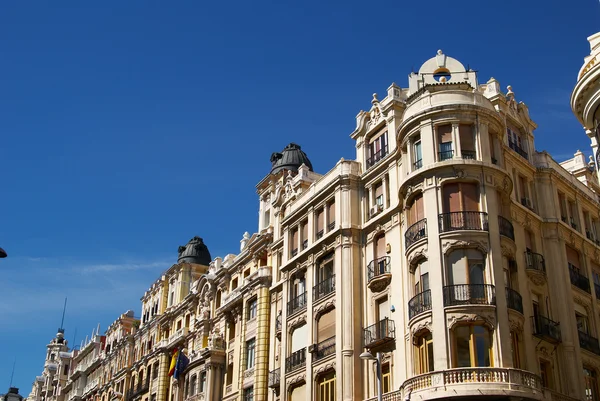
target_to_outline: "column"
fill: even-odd
[[[502,256],[501,238],[499,228],[499,223],[498,218],[500,210],[499,203],[503,202],[498,196],[496,189],[492,186],[488,187],[485,183],[485,177],[482,177],[483,182],[481,183],[482,191],[484,195],[483,203],[486,207],[488,215],[489,239],[489,255],[488,259],[491,263],[491,266],[486,266],[487,274],[487,279],[495,286],[496,302],[497,330],[494,334],[496,346],[494,354],[496,360],[493,366],[507,367],[512,365],[512,359],[510,329],[508,315]],[[516,230],[519,234],[520,240],[524,242],[522,235],[522,230]],[[508,210],[508,216],[510,216],[510,210]]]
[[[270,323],[270,298],[268,284],[265,283],[260,285],[257,291],[257,322],[256,351],[254,377],[254,395],[257,400],[266,400],[268,395],[269,355]]]
[[[459,124],[458,122],[454,122],[453,124],[452,122],[452,137],[454,149],[454,158],[462,158],[462,154],[460,141],[459,128]]]
[[[435,150],[434,143],[433,127],[430,119],[422,122],[420,127],[421,145],[422,159],[422,163],[423,167],[433,163],[435,160],[434,154]]]
[[[443,288],[444,284],[443,271],[443,267],[441,261],[444,257],[439,238],[438,211],[438,189],[435,185],[424,189],[423,194],[424,209],[428,224],[427,225],[429,264],[429,276],[431,293],[432,311],[432,331],[434,354],[434,366],[436,371],[447,369],[449,366],[449,362],[447,344],[447,333],[445,313],[443,298]],[[414,372],[407,372],[408,375],[414,375]],[[435,263],[436,259],[440,263]],[[407,297],[406,303],[410,297]]]
[[[490,150],[491,146],[490,143],[491,139],[489,136],[489,127],[487,123],[483,122],[479,122],[476,125],[477,128],[475,140],[476,142],[476,148],[478,152],[477,159],[491,162],[491,155]]]

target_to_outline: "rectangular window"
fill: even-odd
[[[308,220],[306,220],[301,224],[302,228],[302,239],[301,237],[302,243],[302,248],[303,250],[307,248],[308,246]]]
[[[520,339],[518,333],[514,331],[510,331],[511,337],[511,348],[514,368],[519,369],[521,368],[520,345]]]
[[[387,131],[378,136],[376,135],[371,138],[368,148],[367,168],[369,168],[376,164],[388,154]]]
[[[381,182],[375,186],[375,205],[377,206],[378,210],[383,210],[384,201],[383,190],[383,186]]]
[[[476,157],[475,141],[474,134],[473,125],[461,124],[459,126],[459,134],[461,150],[463,159],[475,159]]]
[[[255,340],[254,338],[252,339],[247,341],[246,344],[246,369],[250,369],[254,367],[255,361]]]
[[[438,141],[438,148],[439,146],[438,155],[438,161],[442,161],[444,160],[451,159],[453,156],[452,131],[452,125],[448,124],[437,127]]]
[[[200,375],[199,388],[199,393],[204,393],[206,386],[206,380],[207,376],[206,371],[202,371]]]
[[[487,367],[491,366],[491,338],[490,333],[486,327],[479,325],[471,325],[469,326],[460,326],[454,329],[454,339],[455,367]]]
[[[552,368],[551,367],[550,362],[545,361],[541,360],[540,363],[540,375],[542,383],[542,387],[545,387],[551,389],[553,388],[552,372]]]
[[[291,257],[293,257],[297,255],[298,251],[298,237],[299,231],[298,227],[297,227],[292,230],[290,241],[290,246]]]
[[[328,219],[327,224],[328,222],[328,231],[331,231],[335,226],[335,220],[336,222],[335,215],[335,203],[336,202],[332,201],[328,204],[327,209],[327,215]]]
[[[383,393],[387,393],[391,391],[392,391],[391,376],[390,366],[389,363],[385,363],[382,367],[382,389]]]
[[[257,312],[257,299],[255,298],[248,302],[248,317],[247,315],[248,320],[250,320],[256,318]]]
[[[244,389],[244,401],[253,401],[254,399],[254,391],[253,387],[249,387],[249,388]]]
[[[335,394],[336,396],[335,385],[336,381],[335,372],[332,372],[321,377],[318,382],[318,401],[335,401]],[[296,398],[294,396],[294,401]]]
[[[422,158],[422,149],[420,136],[417,136],[414,141],[413,146],[413,164],[414,170],[420,169],[423,165]]]
[[[316,237],[317,241],[319,239],[323,236],[324,232],[324,211],[320,209],[317,213],[316,220]]]

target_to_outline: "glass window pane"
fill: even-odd
[[[471,367],[470,348],[469,344],[470,342],[470,330],[469,326],[459,326],[454,330],[456,349],[456,367]]]

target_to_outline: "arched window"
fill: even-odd
[[[216,299],[215,303],[217,308],[219,308],[221,305],[221,290],[218,290],[216,295]]]
[[[303,401],[307,400],[306,393],[306,385],[307,384],[303,383],[301,384],[296,386],[290,389],[290,398],[288,398],[292,401]]]
[[[433,371],[434,369],[433,344],[433,340],[432,335],[429,331],[425,331],[417,336],[414,343],[415,345],[415,366],[416,374],[421,374]]]
[[[600,400],[600,394],[598,388],[598,383],[597,374],[595,370],[584,366],[583,370],[586,388],[585,389],[585,401],[596,401]]]
[[[454,367],[487,367],[492,366],[492,342],[491,334],[487,327],[477,324],[471,325],[461,325],[453,329],[454,345]]]
[[[336,389],[336,376],[335,371],[331,371],[321,375],[317,379],[317,401],[335,401]]]

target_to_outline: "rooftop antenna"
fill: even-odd
[[[13,363],[13,365],[11,374],[10,385],[9,383],[9,388],[13,387],[12,386],[14,375],[15,368],[16,362],[16,356]]]
[[[61,322],[61,327],[60,325],[59,332],[60,332],[64,333],[64,329],[63,327],[65,314],[67,302],[67,297],[65,297],[64,305],[63,310]]]

